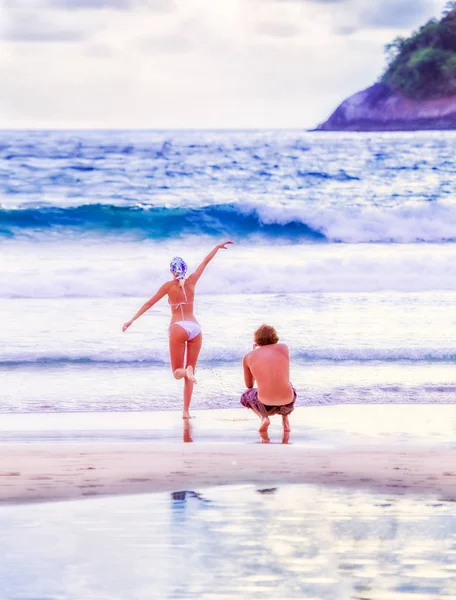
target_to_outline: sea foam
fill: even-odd
[[[307,245],[244,245],[242,239],[235,240],[235,244],[227,250],[222,250],[209,266],[198,284],[199,294],[228,294],[356,292],[373,292],[387,290],[406,291],[456,290],[456,244],[426,244],[388,245],[373,244]],[[84,243],[69,242],[30,244],[26,241],[4,242],[3,249],[8,259],[0,263],[0,298],[150,297],[164,281],[169,279],[169,262],[173,256],[179,255],[185,257],[191,272],[212,247],[213,239],[190,237],[159,244],[146,241],[139,243],[105,243],[100,240],[84,240]]]

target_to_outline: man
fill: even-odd
[[[289,380],[289,353],[287,345],[278,342],[279,339],[276,330],[272,327],[264,324],[255,331],[254,338],[254,349],[243,357],[243,363],[245,383],[248,389],[242,396],[240,401],[242,405],[252,410],[262,421],[258,432],[266,434],[270,423],[269,417],[275,414],[282,415],[284,433],[290,431],[288,416],[294,409],[294,405],[296,398],[296,393]],[[258,388],[252,387],[256,381]]]

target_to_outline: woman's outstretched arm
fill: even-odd
[[[168,290],[169,282],[167,282],[161,286],[154,296],[153,296],[146,302],[143,305],[133,317],[130,321],[127,322],[123,325],[122,330],[124,333],[131,325],[131,324],[148,310],[156,303],[166,294]]]
[[[227,249],[227,245],[234,243],[231,241],[227,241],[220,244],[215,247],[203,260],[197,268],[189,277],[189,279],[192,278],[192,283],[196,283],[202,274],[204,270],[209,263],[215,256],[220,249]]]

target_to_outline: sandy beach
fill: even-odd
[[[0,463],[0,502],[42,501],[104,495],[144,493],[192,489],[211,486],[250,483],[265,485],[289,483],[312,483],[345,487],[361,487],[397,493],[428,493],[449,500],[456,500],[456,452],[422,448],[367,448],[363,446],[350,448],[343,451],[313,450],[296,447],[270,446],[266,448],[255,446],[248,447],[238,444],[206,444],[184,447],[164,443],[92,444],[87,448],[80,445],[62,443],[57,446],[34,444],[25,449],[15,445],[3,448]]]
[[[345,600],[349,598],[370,598],[377,600],[430,600],[454,598],[456,539],[456,451],[455,447],[456,405],[430,406],[355,405],[296,409],[289,439],[283,439],[280,419],[272,419],[268,443],[257,435],[258,419],[242,409],[197,411],[188,429],[178,413],[87,413],[2,415],[0,427],[0,543],[5,559],[0,566],[0,587],[6,598],[45,597],[67,600],[106,598],[119,600],[243,598]]]
[[[256,419],[242,411],[200,411],[189,428],[184,428],[177,414],[43,415],[39,418],[26,415],[5,415],[0,430],[1,451],[0,462],[0,502],[9,503],[84,498],[96,496],[187,490],[219,485],[308,483],[351,488],[355,487],[398,494],[428,494],[447,500],[456,500],[456,449],[453,441],[456,407],[345,406],[325,408],[299,409],[295,412],[290,439],[283,439],[279,419],[271,425],[269,444],[255,433]]]

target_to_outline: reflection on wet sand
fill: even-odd
[[[203,502],[208,502],[208,501],[202,494],[195,492],[191,490],[182,490],[184,491],[179,491],[171,493],[171,496],[172,500],[178,501],[180,502],[184,501],[188,498],[195,498]]]
[[[452,582],[456,575],[456,568],[453,563],[456,556],[456,511],[452,503],[425,498],[390,497],[357,491],[325,490],[312,486],[288,486],[256,488],[256,492],[262,500],[255,500],[252,488],[209,489],[205,494],[206,505],[196,504],[182,508],[178,518],[178,535],[173,539],[178,553],[185,545],[184,538],[196,549],[192,539],[198,539],[198,547],[207,547],[205,557],[198,565],[218,574],[218,581],[207,574],[201,576],[205,584],[194,582],[194,586],[179,582],[167,598],[216,598],[208,592],[212,585],[220,585],[229,598],[304,598],[374,600],[435,600],[451,598]],[[201,498],[199,492],[187,492],[185,497],[190,501]]]
[[[260,443],[270,443],[271,441],[268,431],[260,431],[258,432],[260,440]],[[290,431],[284,431],[282,432],[282,436],[281,443],[284,444],[288,444],[290,439]]]
[[[0,507],[0,546],[3,550],[0,565],[0,590],[7,590],[9,598],[58,598],[62,600],[85,598],[185,600],[248,599],[391,600],[437,600],[454,598],[454,582],[456,578],[456,507],[452,502],[425,496],[393,495],[312,485],[258,486],[230,486],[176,491],[172,493],[96,499],[79,502],[66,502]]]
[[[190,420],[184,418],[183,423],[183,443],[190,443],[194,441],[193,436],[193,430],[192,425]],[[260,442],[266,444],[271,443],[271,439],[269,435],[268,431],[258,431]],[[283,430],[282,435],[281,444],[288,444],[290,439],[290,431]]]
[[[192,433],[192,426],[189,419],[183,419],[183,442],[185,443],[189,443],[193,442]]]

